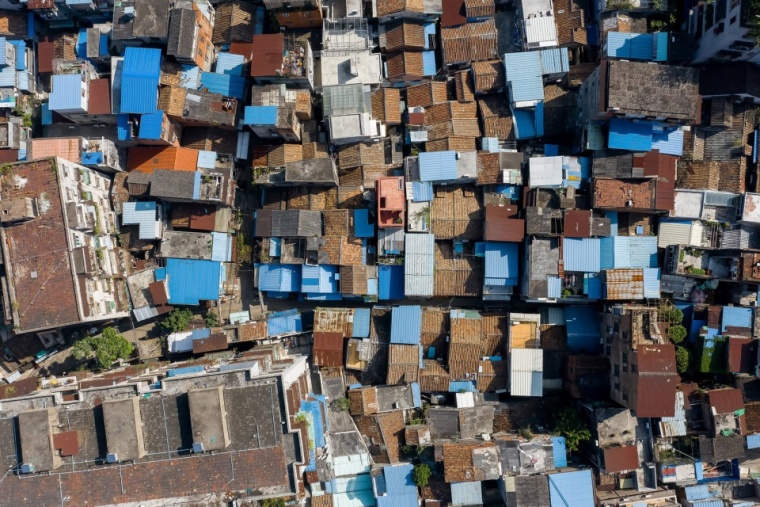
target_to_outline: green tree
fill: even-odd
[[[96,359],[99,367],[105,369],[111,367],[117,359],[126,359],[130,357],[134,350],[134,345],[126,339],[113,328],[111,327],[105,329],[100,336],[89,337],[82,339],[75,343],[72,349],[72,354],[76,359],[81,360],[89,358],[94,353]]]
[[[183,331],[187,328],[193,317],[192,312],[188,309],[184,308],[182,309],[175,309],[161,322],[161,326],[168,332],[179,332]]]
[[[427,464],[421,463],[414,466],[413,475],[413,480],[418,487],[424,487],[428,484],[431,473],[430,467]]]
[[[285,500],[282,498],[270,498],[268,499],[264,499],[259,502],[261,507],[285,507]]]
[[[681,324],[683,321],[683,312],[675,306],[669,306],[663,305],[658,309],[659,315],[659,320],[662,322],[667,322],[673,324]]]
[[[219,319],[217,314],[211,309],[209,309],[206,314],[204,318],[206,324],[209,328],[218,326],[219,322]]]
[[[577,451],[580,443],[591,439],[591,432],[581,418],[576,410],[571,407],[565,407],[558,412],[556,418],[556,423],[554,429],[554,433],[565,437],[567,448],[572,452]]]
[[[676,364],[678,373],[680,374],[684,373],[688,370],[690,362],[690,352],[687,348],[680,346],[676,346]]]
[[[667,332],[669,339],[675,344],[679,344],[683,342],[687,335],[687,331],[685,327],[681,325],[671,325]]]
[[[337,410],[342,411],[348,411],[350,407],[350,401],[348,398],[342,397],[343,398],[338,398],[333,401],[333,405]]]

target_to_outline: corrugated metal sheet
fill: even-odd
[[[528,139],[543,135],[543,115],[542,102],[539,102],[534,109],[515,109],[512,111],[515,130],[515,137],[519,140]],[[538,111],[541,107],[541,112]]]
[[[121,113],[128,113],[139,114],[154,113],[156,109],[160,73],[161,53],[160,49],[137,47],[126,47],[122,73],[121,94]]]
[[[205,372],[205,366],[190,366],[188,367],[178,368],[172,369],[167,371],[167,377],[171,378],[177,376],[190,374],[201,373]]]
[[[404,298],[404,267],[399,265],[378,265],[379,289],[378,300],[399,300]]]
[[[202,150],[198,152],[198,160],[197,162],[198,168],[212,169],[216,169],[217,152],[213,151]]]
[[[555,468],[567,467],[567,457],[566,442],[565,438],[560,436],[560,437],[551,437],[553,449],[554,463]]]
[[[230,53],[218,53],[216,68],[215,72],[221,74],[227,74],[235,76],[242,76],[243,72],[243,68],[245,61],[245,57],[242,55]]]
[[[662,131],[653,131],[652,136],[652,144],[651,149],[659,150],[662,154],[678,156],[682,156],[683,154],[684,131],[679,128],[669,128]]]
[[[404,293],[406,297],[432,297],[434,286],[434,256],[435,238],[433,234],[407,234],[405,237],[405,261],[404,265],[405,273]]]
[[[437,72],[436,58],[435,51],[422,51],[423,71],[423,76],[435,76]]]
[[[616,118],[609,121],[609,126],[608,147],[612,149],[622,149],[632,151],[650,151],[652,148],[652,132],[651,125],[643,122],[635,122]]]
[[[456,151],[442,151],[438,152],[421,152],[418,159],[420,180],[424,182],[430,182],[443,181],[457,179],[456,156]]]
[[[563,48],[554,48],[550,49],[544,49],[539,51],[543,75],[556,74],[561,74],[569,72],[569,62],[568,51]]]
[[[565,310],[567,341],[568,349],[573,352],[578,352],[585,351],[586,354],[596,354],[600,345],[601,333],[599,326],[599,315],[595,307],[585,306],[568,306]]]
[[[84,112],[82,93],[82,76],[78,74],[70,74],[66,75],[52,75],[52,91],[49,97],[49,106],[52,111],[75,112],[79,111]],[[5,75],[9,68],[13,78],[13,86],[16,86],[16,71],[9,67],[7,67],[0,72],[0,87],[6,86],[4,81]]]
[[[513,396],[526,396],[539,397],[543,395],[543,349],[512,349],[510,361],[510,394]]]
[[[485,285],[510,286],[516,286],[519,278],[518,261],[518,243],[494,242],[486,242],[485,247]]]
[[[339,270],[338,266],[322,265],[302,265],[301,285],[300,289],[302,293],[315,294],[333,294],[338,292],[338,282],[337,277]]]
[[[370,328],[371,310],[367,308],[354,308],[352,337],[357,338],[365,338],[369,336]]]
[[[138,137],[141,139],[152,140],[156,140],[161,138],[164,116],[164,112],[159,110],[154,113],[140,115],[140,125]]]
[[[182,65],[180,73],[180,86],[184,88],[194,90],[199,88],[201,83],[200,79],[201,77],[201,72],[200,68],[194,65]]]
[[[49,108],[48,103],[42,103],[41,108],[41,119],[42,125],[52,125],[53,121],[53,117],[52,112]]]
[[[226,233],[212,232],[212,260],[220,262],[231,262],[232,258],[233,237]]]
[[[588,272],[592,273],[599,272],[601,267],[600,247],[601,243],[599,238],[565,238],[563,245],[563,249],[564,267],[565,271],[578,272]]]
[[[391,334],[390,338],[392,344],[400,344],[419,345],[421,338],[421,331],[422,309],[420,306],[395,306],[392,310]]]
[[[661,276],[660,269],[656,268],[643,268],[643,284],[644,298],[651,299],[658,299],[660,296],[660,278]]]
[[[275,125],[277,122],[278,110],[278,106],[245,106],[243,124],[246,125]]]
[[[22,40],[17,41],[8,41],[16,47],[16,60],[15,62],[16,66],[16,70],[20,71],[27,70],[26,55],[26,42]]]
[[[117,115],[117,136],[120,141],[126,141],[131,140],[131,129],[129,123],[129,115],[125,114]],[[52,115],[51,118],[52,121]]]
[[[475,482],[450,483],[452,506],[470,506],[483,505],[482,484],[479,480]]]
[[[707,485],[696,485],[692,486],[688,486],[683,489],[686,495],[686,499],[689,501],[694,501],[699,500],[708,499],[712,496],[709,489]]]
[[[157,206],[157,202],[124,202],[122,210],[122,225],[139,225],[139,238],[149,240],[157,239],[158,234],[158,224],[156,212]]]
[[[691,240],[692,220],[687,220],[663,219],[660,222],[657,239],[659,248],[665,248],[670,245],[687,245],[691,244]]]
[[[269,336],[274,336],[292,333],[297,333],[303,331],[301,313],[295,309],[294,309],[272,313],[267,318],[267,332]]]
[[[593,478],[592,473],[590,469],[586,469],[567,473],[560,473],[547,475],[549,484],[549,488],[551,507],[589,507],[595,505],[595,500]]]
[[[504,55],[505,69],[505,77],[509,90],[511,103],[543,101],[544,97],[544,89],[543,85],[541,56],[539,52],[531,51],[524,52],[508,53]]]
[[[749,449],[753,449],[760,448],[760,434],[756,434],[754,435],[748,435],[746,438],[747,444],[747,448]]]
[[[602,299],[602,281],[600,276],[596,275],[587,275],[584,281],[584,288],[586,296],[590,299]]]
[[[641,268],[650,267],[657,267],[657,245],[658,239],[654,236],[617,236],[601,239],[601,269]]]
[[[282,264],[276,265],[262,264],[259,268],[258,277],[258,287],[261,291],[284,292],[299,292],[301,284],[301,265],[295,265]]]
[[[354,235],[358,238],[370,238],[374,237],[374,224],[369,221],[369,210],[365,208],[361,208],[353,210],[354,222]]]
[[[555,276],[547,276],[547,298],[562,298],[562,289],[563,281],[561,277]]]
[[[724,332],[730,327],[745,328],[752,329],[752,309],[743,307],[725,306],[722,313],[721,331]]]
[[[432,183],[428,182],[419,182],[415,181],[413,184],[413,202],[429,202],[433,200],[433,192]]]
[[[169,298],[169,304],[192,305],[198,305],[201,300],[215,301],[219,299],[221,266],[219,262],[203,260],[177,259],[169,258],[166,263]]]
[[[632,60],[636,60],[653,61],[655,53],[655,40],[652,34],[627,33],[615,32],[608,32],[606,42],[606,56],[613,58],[618,58]]]
[[[241,100],[245,97],[246,79],[240,76],[226,74],[208,73],[201,74],[201,84],[210,92],[220,94],[227,97],[233,97]]]
[[[448,391],[456,393],[465,392],[477,392],[477,387],[473,381],[450,381]]]
[[[150,77],[158,79],[160,76],[161,50],[159,49],[140,47],[130,47],[126,48],[124,56],[123,71],[123,76]]]

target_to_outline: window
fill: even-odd
[[[608,344],[606,347],[606,355],[609,356],[611,355],[611,348]]]
[[[619,365],[618,364],[614,364],[613,368],[614,374],[615,377],[619,377],[620,371]]]
[[[614,390],[619,392],[620,390],[620,385],[619,383],[615,383],[614,386]]]
[[[623,400],[627,402],[628,401],[628,397],[627,393],[623,393],[622,398]]]
[[[637,365],[635,364],[631,364],[631,372],[633,373],[637,373]]]
[[[622,362],[624,366],[627,366],[628,360],[628,354],[625,352],[623,352],[622,355]]]
[[[628,367],[627,363],[625,363],[622,365],[622,369],[623,373],[627,373],[628,371]]]

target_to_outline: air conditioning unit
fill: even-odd
[[[350,60],[350,74],[355,77],[359,75],[358,70],[358,66],[356,61],[353,57]]]
[[[110,464],[118,463],[119,462],[118,455],[115,453],[108,453],[106,457],[106,462]]]
[[[20,468],[22,474],[34,473],[36,471],[35,466],[32,464],[22,464]]]
[[[192,447],[192,451],[193,453],[200,454],[204,452],[205,450],[204,444],[201,442],[194,442]]]

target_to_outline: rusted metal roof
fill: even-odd
[[[487,241],[521,242],[525,236],[525,220],[517,217],[518,206],[514,205],[499,206],[495,205],[486,206],[484,238]]]
[[[78,435],[78,431],[69,431],[67,432],[58,433],[53,435],[53,445],[54,449],[59,450],[61,456],[73,456],[79,454]]]
[[[639,466],[639,460],[636,446],[624,446],[620,447],[615,447],[604,449],[603,453],[604,457],[604,470],[608,473],[618,472],[637,469]]]
[[[741,391],[738,389],[733,388],[729,389],[721,389],[707,392],[707,399],[709,404],[714,410],[716,414],[720,414],[731,413],[744,408],[744,403]]]
[[[256,77],[263,77],[276,76],[278,71],[280,71],[283,63],[284,37],[282,33],[276,34],[266,34],[254,35],[253,39],[251,59],[251,76]]]
[[[163,305],[168,303],[168,296],[167,296],[165,283],[161,281],[149,283],[149,289],[154,306]]]
[[[228,345],[226,335],[222,333],[215,333],[206,338],[193,340],[193,353],[198,354],[226,350]]]
[[[442,0],[442,4],[441,27],[452,27],[465,24],[467,22],[467,18],[465,15],[464,0]]]
[[[88,106],[88,114],[92,115],[111,114],[110,84],[107,78],[95,79],[90,81],[89,99]]]
[[[673,181],[658,180],[656,184],[655,193],[655,209],[669,211],[673,210],[675,205],[675,182]]]
[[[592,212],[589,210],[569,210],[565,213],[564,236],[570,238],[587,238],[591,237],[591,220]]]
[[[637,417],[675,417],[675,409],[676,389],[679,378],[675,373],[670,375],[639,375],[637,385],[637,400],[635,409]]]
[[[314,339],[313,346],[314,360],[314,364],[320,366],[338,367],[343,366],[343,353],[344,341],[343,334],[338,332],[315,332],[313,335]]]
[[[741,373],[754,374],[754,360],[756,353],[756,341],[745,338],[735,337],[729,337],[728,342],[728,361],[730,373]]]
[[[52,73],[53,71],[54,48],[55,46],[53,41],[40,41],[37,46],[38,73]]]
[[[675,360],[675,347],[671,344],[663,345],[641,345],[637,346],[638,370],[641,373],[676,373]]]

